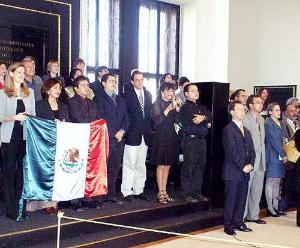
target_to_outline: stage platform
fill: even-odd
[[[66,216],[112,223],[176,232],[188,233],[193,231],[215,226],[221,224],[223,220],[222,215],[222,209],[209,210],[209,202],[201,202],[194,204],[185,203],[180,197],[178,192],[174,192],[175,202],[164,205],[159,204],[156,200],[154,193],[148,192],[151,201],[138,200],[134,203],[123,202],[122,204],[118,204],[109,202],[104,202],[101,209],[83,208],[83,212],[76,212],[67,208],[62,210]],[[169,235],[163,234],[112,227],[80,221],[71,221],[62,219],[61,242],[61,247],[129,247],[170,237]],[[32,213],[29,219],[18,222],[9,219],[3,216],[0,217],[0,247],[56,247],[57,227],[57,216],[44,214],[41,210]]]

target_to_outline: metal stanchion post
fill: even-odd
[[[60,248],[60,240],[61,224],[61,218],[63,217],[64,213],[64,212],[59,211],[57,215],[58,219],[57,234],[57,248]]]

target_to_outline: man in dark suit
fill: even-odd
[[[143,200],[148,200],[150,199],[143,194],[146,177],[146,165],[145,165],[149,141],[150,129],[151,121],[150,123],[152,100],[151,94],[143,87],[143,75],[140,71],[136,70],[132,73],[131,80],[131,85],[129,85],[127,90],[124,95],[128,113],[130,125],[125,137],[125,144],[123,160],[122,180],[121,191],[126,201],[134,202],[134,196]]]
[[[99,96],[104,93],[104,87],[101,82],[102,82],[102,77],[107,74],[109,73],[108,68],[105,66],[100,66],[96,68],[95,73],[96,77],[96,81],[90,84],[90,88],[91,88],[94,94]]]
[[[242,121],[245,117],[245,110],[243,105],[240,101],[236,101],[229,104],[228,109],[229,112],[232,117],[232,121],[223,129],[223,142],[225,158],[223,169],[223,178],[225,185],[224,223],[224,232],[229,235],[235,235],[235,229],[238,230],[248,232],[253,231],[244,224],[243,219],[248,189],[248,182],[250,177],[250,173],[253,169],[255,158],[255,152],[253,142],[249,130],[243,127]]]
[[[128,129],[129,123],[126,106],[124,99],[120,96],[116,95],[117,89],[117,83],[115,75],[111,74],[107,74],[102,77],[101,81],[104,90],[104,94],[100,95],[95,95],[94,99],[93,99],[96,103],[99,113],[100,117],[106,120],[108,128],[109,136],[109,155],[107,165],[108,192],[107,196],[107,200],[116,203],[121,203],[121,201],[116,198],[116,186],[115,186],[118,174],[120,169],[122,156],[123,156],[124,144],[124,134]]]

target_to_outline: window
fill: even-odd
[[[112,73],[119,74],[119,62],[120,40],[120,0],[91,0],[87,1],[81,1],[82,14],[81,19],[81,46],[80,57],[86,61],[87,75],[91,81],[95,81],[95,76],[94,71],[97,66],[104,65],[108,67]]]
[[[177,6],[156,1],[145,0],[141,0],[141,3],[139,11],[139,45],[138,68],[145,73],[144,85],[150,91],[153,96],[154,100],[157,93],[159,78],[167,72],[172,74],[173,76],[178,77],[178,46],[179,34],[178,30],[179,10],[178,6]]]

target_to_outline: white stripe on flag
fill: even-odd
[[[87,161],[89,145],[90,131],[90,124],[79,124],[62,122],[57,124],[57,135],[55,163],[55,170],[52,200],[59,201],[63,201],[80,198],[84,196],[85,189],[86,175]]]

